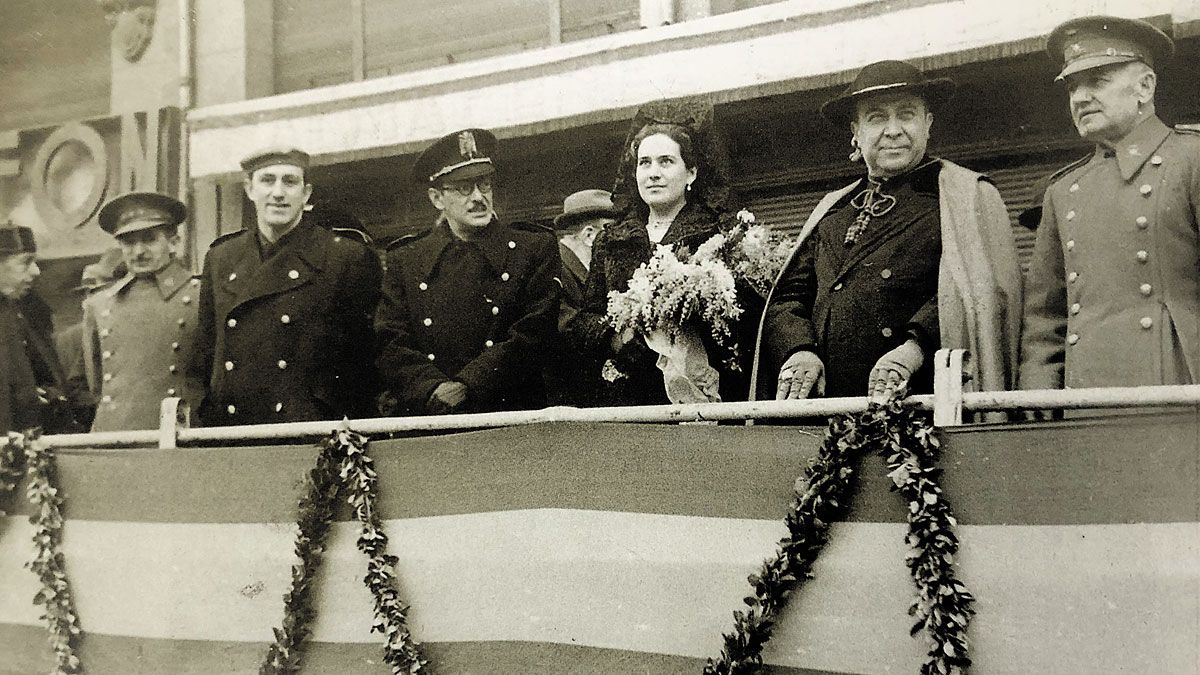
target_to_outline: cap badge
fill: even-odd
[[[464,131],[458,134],[459,153],[461,157],[465,159],[473,159],[479,156],[479,153],[474,135],[471,131]]]

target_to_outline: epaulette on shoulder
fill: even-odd
[[[249,232],[247,229],[236,230],[219,236],[210,243],[210,248],[213,248],[222,243],[233,239]]]
[[[1052,185],[1069,172],[1084,165],[1093,157],[1089,154],[1081,157],[1062,167],[1051,174],[1048,179],[1048,184]]]
[[[510,226],[516,229],[533,232],[554,235],[555,233],[553,228],[530,221],[517,220],[509,223]]]
[[[386,251],[390,251],[418,240],[432,232],[432,228],[417,232],[402,235],[388,242],[384,248]]]
[[[1173,127],[1175,131],[1191,135],[1200,135],[1200,123],[1196,123],[1194,124],[1177,124]]]
[[[330,229],[335,236],[355,241],[363,244],[369,247],[373,243],[373,239],[364,231],[356,228],[342,227],[334,227]]]

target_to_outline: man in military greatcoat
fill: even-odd
[[[200,418],[206,426],[335,419],[371,415],[375,381],[370,355],[373,338],[371,320],[379,295],[381,269],[379,258],[361,241],[332,232],[303,217],[313,187],[308,181],[309,155],[295,148],[274,148],[254,153],[242,161],[245,193],[255,206],[256,228],[223,235],[213,243],[203,264],[194,366],[205,386]]]
[[[560,258],[554,234],[536,225],[503,223],[495,217],[493,195],[495,136],[483,129],[469,129],[444,136],[419,157],[413,173],[440,214],[434,227],[421,235],[398,241],[389,252],[383,296],[376,319],[379,347],[376,361],[385,392],[384,400],[388,414],[431,414],[535,408],[545,404],[541,359],[553,344],[559,307]]]
[[[1059,171],[1046,194],[1028,277],[1020,382],[1023,389],[1184,384],[1200,383],[1200,245],[1197,228],[1200,223],[1200,133],[1170,129],[1155,115],[1156,70],[1173,54],[1171,38],[1146,22],[1094,15],[1069,21],[1052,31],[1046,49],[1061,69],[1056,79],[1065,82],[1072,118],[1080,136],[1096,145],[1093,153]]]
[[[92,432],[158,428],[161,400],[168,397],[183,397],[188,404],[199,389],[194,382],[188,382],[187,356],[196,324],[199,281],[175,258],[179,241],[178,226],[188,215],[184,204],[167,195],[150,192],[132,192],[117,197],[105,204],[98,215],[99,226],[117,240],[127,271],[123,277],[91,294],[83,303],[82,342],[86,379],[97,405]]]
[[[0,434],[40,427],[48,434],[84,431],[76,421],[77,404],[70,390],[54,344],[51,310],[33,291],[34,282],[40,274],[34,237],[31,228],[0,223]]]
[[[933,120],[953,91],[949,79],[930,79],[907,62],[885,61],[865,66],[847,90],[821,107],[825,118],[851,131],[854,153],[866,163],[865,176],[822,199],[803,228],[796,248],[768,298],[752,375],[757,398],[802,399],[814,393],[830,396],[870,396],[882,401],[907,391],[932,392],[932,356],[939,347],[961,347],[972,351],[972,388],[1005,389],[1013,387],[1020,325],[1021,281],[1007,212],[996,188],[985,177],[926,153]]]

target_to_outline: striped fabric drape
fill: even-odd
[[[553,424],[377,441],[370,446],[380,474],[380,504],[415,635],[440,673],[695,673],[718,649],[749,587],[745,579],[775,547],[795,479],[815,452],[822,429],[808,427]],[[1194,672],[1200,657],[1200,416],[1192,412],[1041,424],[966,427],[945,433],[944,485],[960,521],[960,577],[978,599],[970,632],[977,673]],[[289,582],[296,499],[317,449],[304,445],[171,450],[59,451],[65,506],[64,553],[83,629],[80,654],[89,673],[256,673]],[[793,599],[764,655],[776,673],[915,673],[925,646],[908,634],[913,587],[904,564],[905,506],[891,491],[879,457],[870,456],[848,520],[835,525],[812,580]],[[369,633],[371,598],[361,582],[364,560],[354,548],[354,526],[347,511],[334,526],[317,587],[317,617],[305,672],[384,673],[378,637]],[[32,551],[28,510],[19,487],[0,522],[0,673],[45,672],[51,664],[34,596],[38,582],[23,566]]]

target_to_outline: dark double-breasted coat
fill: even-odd
[[[378,343],[377,365],[390,413],[423,414],[439,411],[427,405],[436,386],[453,380],[467,387],[467,402],[457,411],[488,411],[538,408],[546,403],[541,364],[553,346],[560,299],[560,262],[556,238],[547,230],[534,225],[492,222],[478,241],[466,242],[457,239],[443,220],[423,235],[398,241],[389,252],[382,300],[375,320]]]
[[[303,220],[281,239],[270,254],[263,254],[256,232],[243,230],[218,239],[209,250],[202,271],[193,367],[206,386],[199,416],[205,425],[251,424],[369,416],[372,412],[375,382],[370,354],[373,343],[371,320],[379,295],[381,268],[378,256],[358,240],[338,235]]]
[[[1200,134],[1173,130],[1154,117],[1141,122],[1115,149],[1097,149],[1092,156],[1065,169],[1047,191],[1028,276],[1019,385],[1023,389],[1184,384],[1200,383]]]
[[[893,209],[873,219],[855,243],[845,244],[847,230],[859,212],[850,203],[857,191],[852,191],[834,205],[799,249],[777,283],[765,315],[757,396],[766,399],[774,398],[777,374],[788,357],[802,348],[814,351],[825,364],[826,396],[865,396],[870,371],[882,355],[915,335],[926,353],[926,364],[913,376],[909,386],[914,391],[932,391],[932,353],[939,340],[937,288],[941,246],[938,179],[941,164],[929,161],[906,175],[883,182],[882,191],[897,198]]]
[[[610,342],[614,332],[607,315],[608,294],[613,291],[625,292],[635,271],[650,260],[657,247],[649,238],[644,220],[635,213],[608,227],[596,237],[592,262],[585,285],[583,305],[567,330],[567,342],[586,362],[587,373],[584,385],[595,402],[602,405],[653,405],[669,403],[662,372],[656,365],[658,357],[640,338],[631,341],[617,354],[612,353]],[[707,329],[701,331],[710,363],[720,374],[719,390],[723,401],[746,400],[750,355],[764,300],[748,286],[738,282],[738,302],[744,311],[734,326],[734,340],[738,344],[740,360],[737,370],[728,366],[725,352],[709,338]],[[693,252],[715,235],[733,228],[737,221],[730,215],[714,213],[689,202],[675,218],[658,245],[668,246],[678,253],[683,250]],[[611,368],[602,367],[611,360]]]
[[[22,431],[32,427],[43,427],[47,433],[81,431],[75,426],[72,404],[65,399],[69,394],[66,378],[54,345],[51,311],[47,305],[32,292],[17,301],[0,294],[0,435],[9,431]]]

